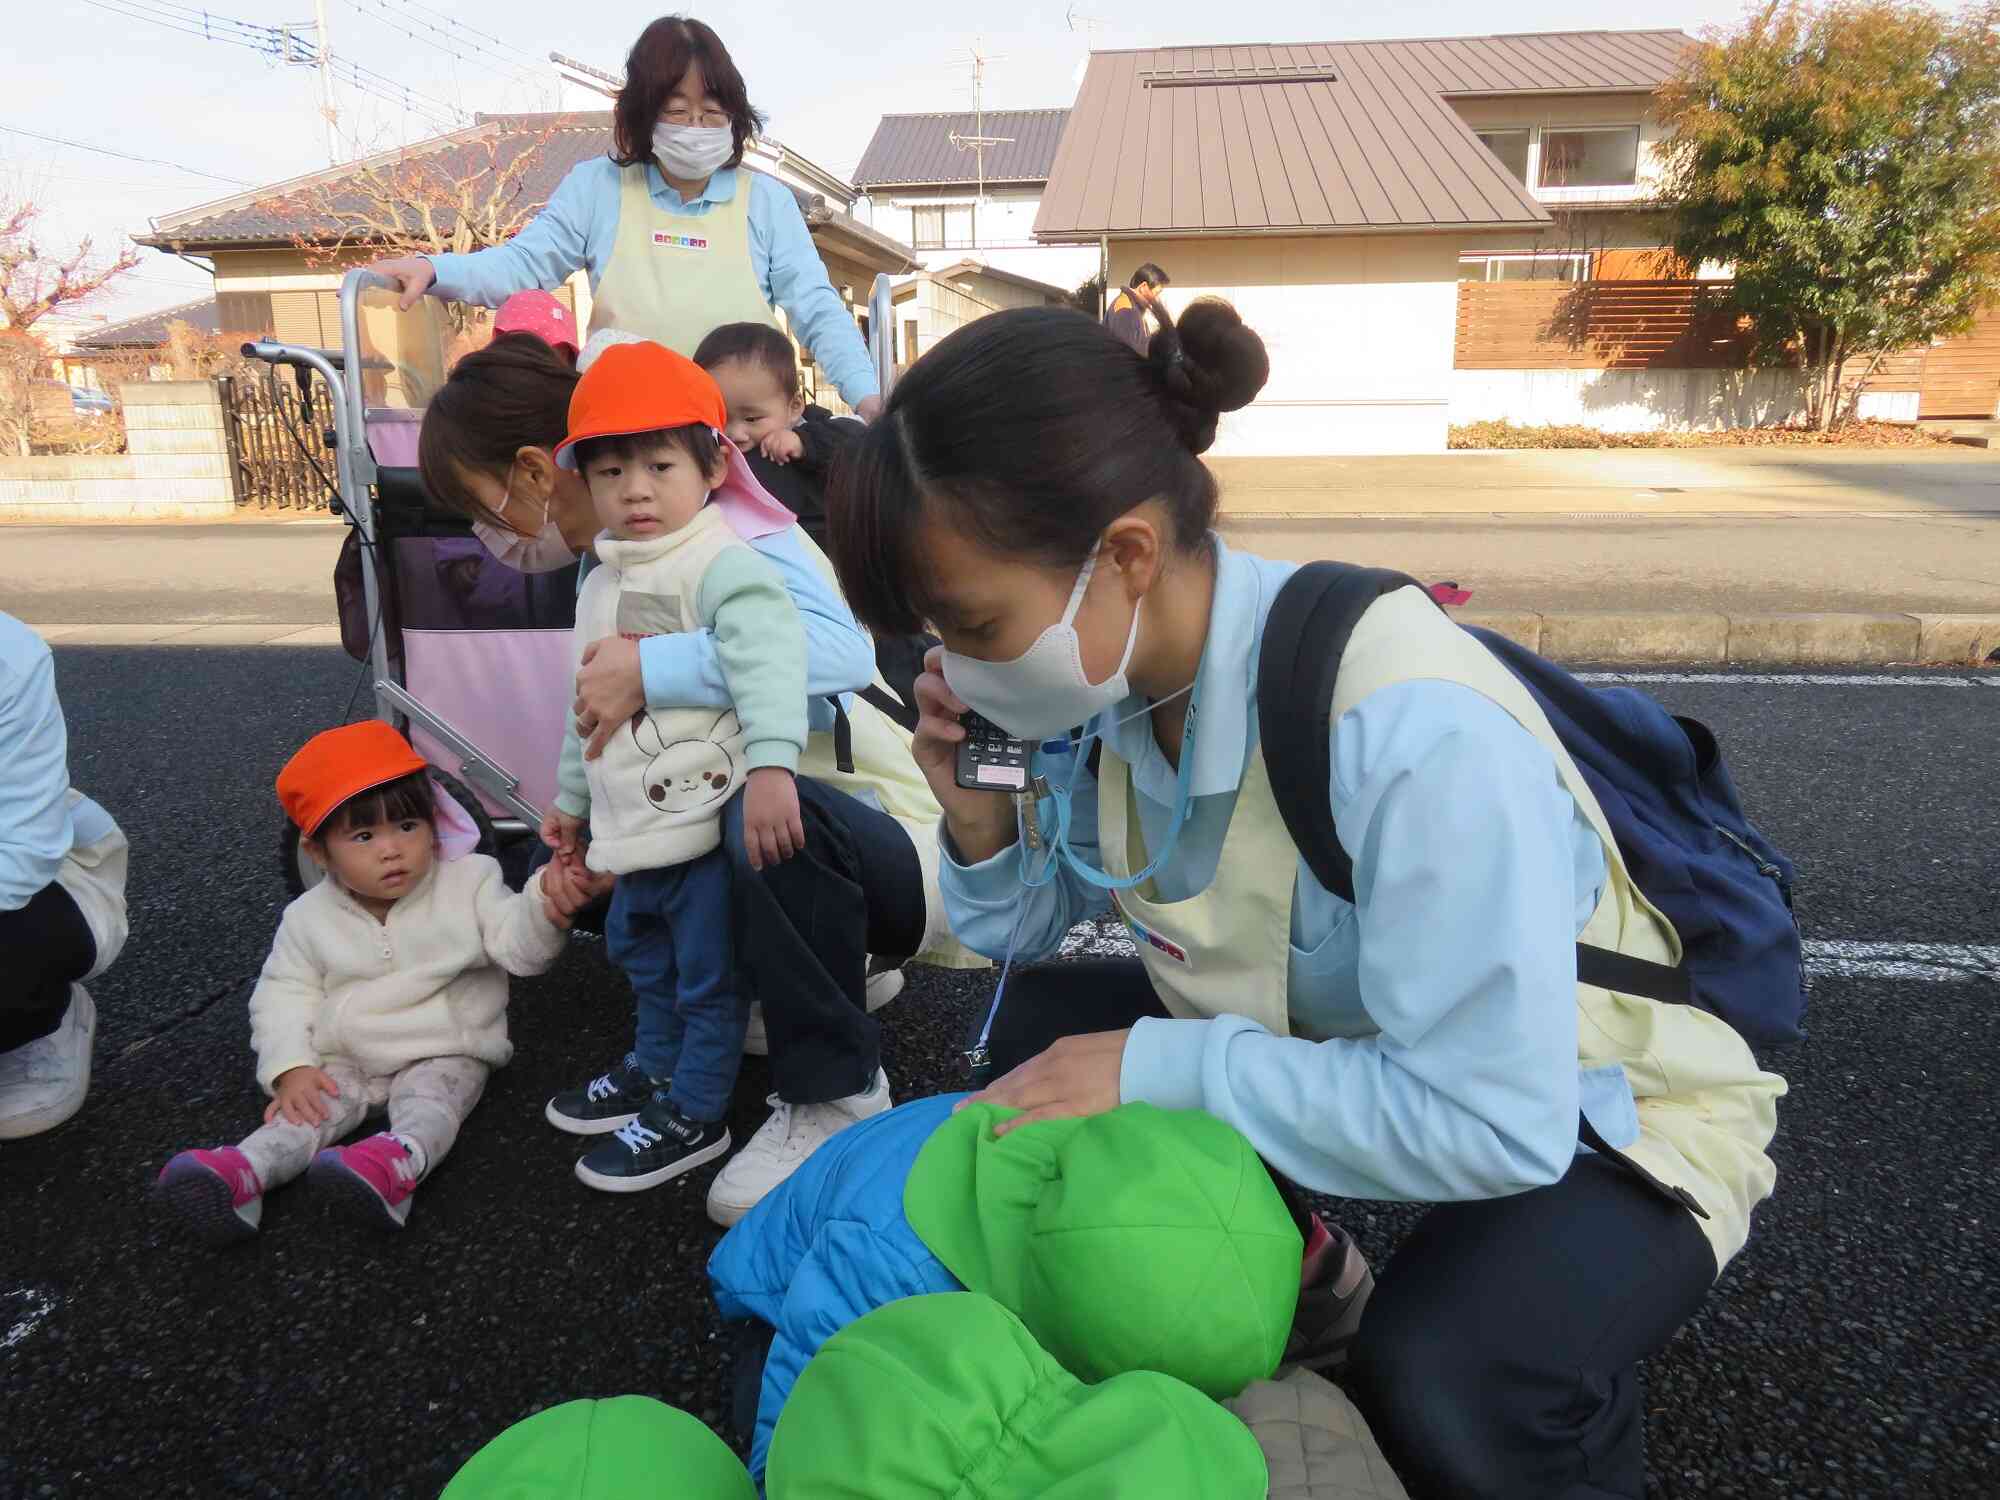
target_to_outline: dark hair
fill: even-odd
[[[416,819],[429,823],[435,823],[436,809],[432,784],[427,773],[419,771],[359,793],[338,805],[309,836],[316,842],[322,842],[331,834],[379,823]]]
[[[569,403],[579,377],[576,370],[539,337],[526,333],[507,333],[460,360],[428,405],[420,429],[418,459],[424,489],[441,505],[477,520],[503,527],[505,523],[470,493],[465,483],[466,472],[505,475],[521,446],[556,447],[566,435]]]
[[[1128,284],[1129,288],[1136,288],[1143,284],[1147,284],[1163,287],[1170,284],[1170,276],[1156,263],[1148,262],[1142,264],[1134,271]]]
[[[768,324],[741,322],[721,325],[703,339],[694,354],[694,363],[707,371],[734,360],[762,364],[788,398],[802,395],[802,381],[794,348],[785,334]]]
[[[586,471],[592,463],[606,456],[629,461],[645,448],[664,443],[677,448],[689,456],[705,474],[713,473],[723,460],[721,441],[713,429],[702,422],[670,428],[578,440],[574,450],[579,471]]]
[[[1203,547],[1218,503],[1215,478],[1198,456],[1213,443],[1219,414],[1248,405],[1269,378],[1265,345],[1227,302],[1204,298],[1190,305],[1177,326],[1167,317],[1142,357],[1095,321],[1070,309],[1034,308],[998,312],[959,328],[914,364],[895,386],[882,418],[868,428],[833,478],[828,495],[829,549],[850,605],[863,623],[878,633],[913,633],[928,624],[936,598],[916,549],[927,511],[948,511],[950,524],[996,552],[1063,567],[1078,566],[1111,521],[1148,500],[1161,499],[1171,513],[1177,546]]]
[[[625,78],[614,105],[614,161],[622,167],[647,162],[654,157],[653,133],[666,101],[691,66],[698,67],[709,94],[719,101],[731,116],[735,150],[726,167],[738,166],[749,139],[764,127],[764,116],[750,104],[744,80],[719,36],[703,22],[684,16],[664,16],[649,25],[635,41],[626,59]]]

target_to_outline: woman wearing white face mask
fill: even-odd
[[[714,328],[733,322],[774,322],[772,307],[783,307],[792,328],[858,415],[871,420],[881,405],[874,367],[852,316],[831,285],[792,191],[776,179],[742,169],[744,147],[762,124],[736,66],[716,33],[700,21],[670,15],[652,23],[633,44],[615,109],[615,154],[580,164],[569,173],[540,214],[507,244],[471,253],[395,258],[372,268],[398,280],[406,307],[424,293],[491,308],[524,288],[552,288],[578,269],[588,269],[593,289],[591,329],[626,329],[689,356]]]
[[[1660,1348],[1700,1304],[1776,1177],[1766,1153],[1783,1085],[1718,1016],[1581,982],[1577,939],[1658,964],[1667,946],[1560,739],[1505,667],[1411,587],[1377,601],[1342,656],[1322,796],[1353,864],[1352,900],[1317,882],[1278,809],[1259,731],[1257,680],[1273,599],[1294,569],[1227,548],[1214,534],[1217,484],[1202,462],[1220,416],[1253,400],[1269,370],[1262,342],[1225,303],[1203,300],[1156,333],[1143,356],[1079,315],[1048,309],[1004,311],[960,329],[907,372],[828,495],[830,549],[856,616],[878,632],[933,626],[944,641],[915,689],[924,712],[913,749],[945,813],[944,897],[954,930],[975,950],[1015,964],[991,1029],[992,1101],[1023,1110],[1000,1130],[1137,1102],[1212,1113],[1238,1127],[1280,1177],[1335,1197],[1437,1204],[1372,1283],[1351,1242],[1312,1219],[1289,1361],[1349,1365],[1348,1387],[1413,1492],[1457,1496],[1641,1497],[1645,1487],[1637,1362]],[[967,706],[1039,747],[1034,770],[1053,787],[1030,826],[1007,797],[958,788],[953,769]],[[1079,920],[1114,912],[1127,923],[1139,957],[1038,967]]]

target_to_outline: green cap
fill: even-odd
[[[905,1186],[905,1213],[915,1232],[961,1283],[1012,1310],[1069,1371],[1090,1382],[1138,1369],[1169,1374],[1220,1400],[1234,1396],[1280,1363],[1296,1310],[1303,1241],[1266,1168],[1237,1129],[1201,1111],[1166,1111],[1136,1102],[1096,1116],[1040,1122],[997,1138],[992,1127],[1014,1113],[984,1104],[961,1109],[926,1142]]]
[[[1171,1377],[1142,1370],[1086,1387],[1041,1349],[1017,1317],[984,1296],[955,1293],[903,1299],[859,1319],[827,1342],[800,1374],[775,1428],[766,1480],[769,1500],[1160,1500],[1264,1500],[1268,1483],[1265,1459],[1249,1429],[1219,1405]]]
[[[658,1491],[670,1478],[672,1493],[687,1500],[757,1500],[756,1490],[745,1468],[720,1438],[693,1416],[648,1397],[629,1395],[605,1399],[572,1401],[537,1413],[508,1428],[474,1455],[448,1483],[439,1500],[617,1500]]]

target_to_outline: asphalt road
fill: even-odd
[[[282,905],[271,775],[291,748],[341,715],[355,668],[334,651],[57,648],[76,781],[115,811],[133,840],[132,946],[96,989],[103,1019],[91,1102],[69,1127],[0,1150],[0,1496],[431,1495],[482,1441],[529,1412],[572,1397],[645,1391],[719,1421],[725,1377],[702,1265],[717,1236],[701,1212],[707,1176],[625,1201],[587,1192],[569,1174],[576,1147],[540,1120],[543,1098],[598,1071],[627,1044],[629,1004],[599,945],[578,942],[550,976],[518,984],[511,1020],[518,1047],[399,1236],[367,1235],[330,1222],[302,1184],[274,1193],[258,1240],[222,1255],[194,1248],[153,1218],[144,1189],[174,1149],[238,1138],[258,1115],[244,1003]],[[1703,1312],[1646,1372],[1651,1470],[1657,1496],[1857,1497],[1991,1494],[2000,1464],[2000,1199],[1991,1168],[2000,1147],[2000,984],[1990,971],[1951,984],[1864,977],[1817,981],[1807,1042],[1775,1062],[1793,1088],[1781,1111],[1779,1192]],[[1660,696],[1718,727],[1754,813],[1805,868],[1802,911],[1809,938],[2000,945],[2000,688],[1663,684]],[[888,1009],[888,1067],[899,1098],[954,1085],[954,1045],[988,981],[915,970],[905,996]],[[1417,1210],[1333,1205],[1380,1267]],[[747,1063],[732,1124],[745,1134],[761,1119],[767,1072]]]

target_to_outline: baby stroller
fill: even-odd
[[[527,575],[493,559],[460,516],[442,509],[424,490],[415,464],[422,410],[445,379],[453,337],[448,312],[432,298],[401,312],[394,283],[372,271],[348,271],[338,294],[342,349],[334,351],[263,341],[243,345],[244,355],[297,370],[310,443],[322,418],[310,408],[310,372],[318,372],[330,397],[333,509],[349,526],[335,578],[344,644],[373,682],[375,714],[404,732],[429,765],[437,787],[464,817],[443,806],[440,816],[481,852],[499,857],[516,885],[524,878],[543,810],[552,799],[567,706],[577,568]],[[297,829],[287,820],[281,833],[280,868],[294,896],[322,877],[301,848]]]

